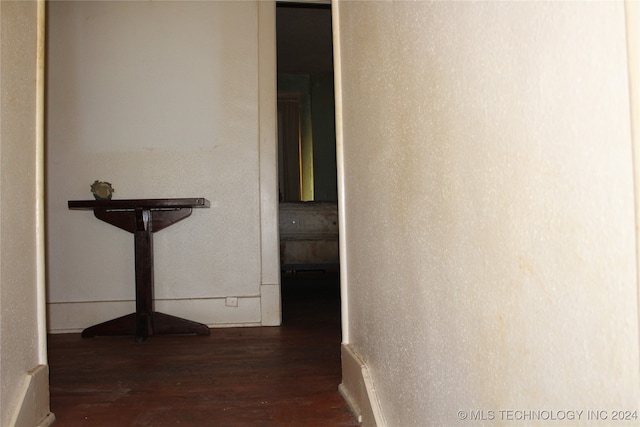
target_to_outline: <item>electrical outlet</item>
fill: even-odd
[[[236,297],[227,297],[225,301],[225,305],[228,307],[238,307],[238,298]]]

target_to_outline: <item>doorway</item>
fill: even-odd
[[[278,125],[280,164],[279,171],[280,201],[314,201],[337,202],[337,182],[335,132],[335,109],[333,75],[333,54],[331,16],[331,5],[325,4],[279,2],[276,7],[278,99]]]
[[[307,313],[311,312],[311,307],[324,304],[336,308],[335,313],[339,313],[340,295],[339,284],[339,248],[338,239],[336,146],[332,23],[331,4],[278,2],[276,7],[278,140],[279,212],[283,323],[294,322],[299,315],[293,307],[308,305]]]
[[[278,135],[280,234],[280,250],[282,271],[338,269],[339,261],[337,207],[337,186],[335,108],[333,74],[332,18],[330,4],[280,2],[276,7],[277,87],[278,103]]]

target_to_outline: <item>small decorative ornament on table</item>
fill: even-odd
[[[91,186],[91,190],[96,200],[111,200],[112,196],[115,191],[110,183],[96,180]]]

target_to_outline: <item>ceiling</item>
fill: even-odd
[[[331,17],[331,10],[329,5],[312,4],[278,3],[276,10],[277,47],[277,61],[278,73],[297,74],[306,74],[326,72],[333,72],[333,55]]]

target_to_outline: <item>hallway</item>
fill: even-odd
[[[217,426],[224,427],[247,426],[358,426],[337,390],[341,379],[339,278],[337,274],[302,273],[294,277],[283,276],[283,327],[212,329],[210,337],[192,336],[154,336],[142,344],[136,344],[132,337],[104,337],[82,340],[78,334],[49,335],[51,408],[57,419],[55,427],[89,425],[94,427],[109,426]]]

